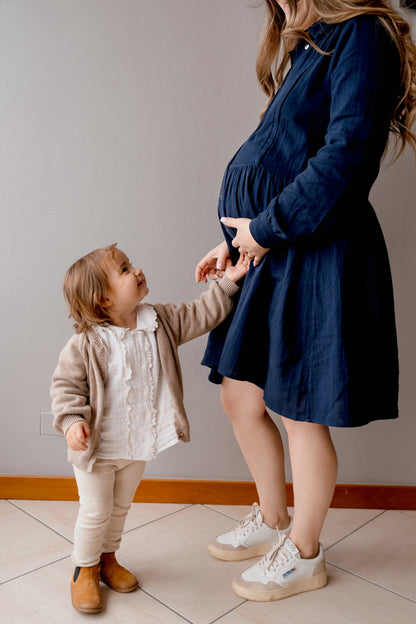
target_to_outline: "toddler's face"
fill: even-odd
[[[111,309],[112,313],[117,314],[127,315],[136,310],[138,305],[149,292],[144,274],[140,268],[133,267],[125,254],[121,250],[115,249],[113,259],[108,264],[108,274],[110,286],[109,298],[111,301]]]

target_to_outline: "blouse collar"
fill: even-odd
[[[135,329],[130,329],[114,325],[98,326],[101,329],[112,332],[116,336],[123,339],[129,332],[143,331],[148,332],[155,332],[158,326],[156,311],[152,305],[145,303],[147,304],[139,304],[137,311],[137,324]]]
[[[157,315],[155,310],[153,306],[149,304],[141,304],[138,306],[137,319],[137,325],[136,329],[150,332],[154,332],[158,326],[157,319]]]

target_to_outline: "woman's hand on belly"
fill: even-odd
[[[195,274],[196,282],[207,282],[207,275],[212,279],[216,279],[224,274],[227,261],[230,257],[227,243],[223,241],[204,256],[198,264],[195,270]]]
[[[236,229],[236,234],[232,242],[232,246],[239,249],[240,254],[246,254],[249,259],[253,261],[253,266],[257,266],[265,255],[270,250],[267,248],[261,247],[255,240],[251,234],[249,227],[251,219],[237,218],[221,217],[221,221],[225,226]]]

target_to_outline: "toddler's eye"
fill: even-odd
[[[123,272],[121,273],[128,272],[128,270],[127,266],[123,266],[121,270]]]

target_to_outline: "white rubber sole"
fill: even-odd
[[[234,581],[232,585],[233,590],[238,596],[251,601],[263,602],[276,601],[301,593],[315,590],[326,586],[328,581],[326,570],[320,574],[295,582],[285,587],[277,588],[269,590],[255,590],[239,583],[239,581]]]
[[[213,557],[225,561],[240,561],[262,556],[269,552],[274,545],[274,543],[267,543],[248,548],[231,550],[226,550],[219,547],[214,543],[209,543],[207,547],[209,554]]]

